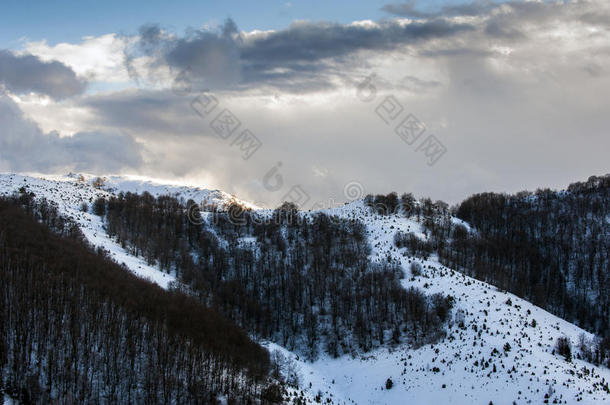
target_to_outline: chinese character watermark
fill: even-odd
[[[431,166],[437,163],[444,155],[448,150],[437,137],[431,134],[427,136],[423,136],[426,131],[426,126],[416,117],[411,113],[404,114],[404,107],[393,94],[384,98],[376,107],[374,111],[386,125],[391,125],[394,129],[394,133],[406,144],[410,146],[416,146],[414,150],[423,154],[427,159],[426,163]],[[369,103],[375,100],[377,96],[377,89],[373,82],[377,75],[373,74],[368,76],[356,86],[356,95],[358,99],[364,102]]]

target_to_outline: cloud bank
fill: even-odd
[[[562,187],[569,182],[608,172],[606,151],[610,148],[608,106],[610,102],[610,3],[600,0],[566,2],[479,2],[424,11],[414,3],[385,5],[389,19],[338,24],[329,22],[296,22],[283,30],[243,32],[230,20],[215,29],[193,29],[179,35],[157,24],[143,25],[134,35],[122,37],[107,72],[119,71],[135,80],[129,89],[81,94],[44,107],[22,98],[17,107],[25,112],[11,134],[1,132],[0,137],[10,137],[10,157],[3,157],[5,166],[19,168],[21,154],[37,161],[41,169],[61,166],[59,160],[74,166],[87,164],[71,154],[68,138],[31,129],[26,116],[51,128],[56,109],[77,109],[83,112],[70,117],[70,127],[82,128],[72,140],[95,165],[138,174],[199,181],[265,205],[275,205],[296,184],[308,193],[310,201],[344,201],[344,185],[357,180],[367,192],[409,191],[454,203],[476,191],[514,191],[541,186]],[[395,132],[398,122],[410,113],[417,117],[448,151],[433,167],[417,145],[406,144]],[[241,123],[233,135],[225,139],[217,135],[209,122],[225,108]],[[88,46],[99,46],[101,40],[90,39],[79,45],[44,48],[45,59],[78,60],[69,57],[68,50],[84,55]],[[234,139],[246,128],[262,142],[262,148],[246,161]],[[190,103],[206,89],[218,100],[218,108],[205,119],[195,112]],[[51,144],[33,154],[17,147],[13,131],[34,132],[34,139]],[[380,104],[390,95],[401,104],[397,120],[380,118]],[[264,185],[264,178],[276,166],[284,187],[271,193]],[[368,77],[375,91],[370,101],[358,96],[357,88]],[[56,118],[56,128],[65,128],[65,118]],[[63,159],[56,159],[46,148]]]
[[[50,62],[44,62],[39,58],[30,54],[22,55],[17,55],[10,51],[6,50],[0,50],[0,84],[10,91],[17,94],[33,92],[47,95],[58,100],[77,95],[82,93],[85,89],[86,83],[77,77],[73,70],[61,63],[56,61]]]
[[[31,171],[51,173],[65,172],[73,170],[104,173],[136,168],[142,166],[141,146],[129,136],[106,133],[85,132],[62,138],[57,132],[44,134],[34,122],[26,118],[16,104],[6,96],[0,96],[0,121],[2,125],[0,129],[0,170],[11,171]]]
[[[327,77],[328,73],[338,73],[333,68],[338,61],[360,51],[371,51],[380,52],[394,50],[405,45],[451,37],[475,29],[473,25],[438,19],[405,23],[398,21],[344,25],[329,23],[297,22],[285,30],[264,32],[240,33],[234,21],[229,19],[215,32],[204,30],[192,30],[182,38],[166,32],[158,25],[146,25],[140,28],[138,40],[126,50],[127,69],[136,77],[157,74],[160,66],[167,66],[175,75],[186,74],[191,81],[204,84],[207,89],[242,89],[263,86],[269,86],[280,90],[302,92],[333,88]],[[149,58],[149,63],[139,70],[133,65],[133,61],[144,57]]]

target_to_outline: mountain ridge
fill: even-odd
[[[338,217],[362,221],[366,228],[366,236],[371,248],[370,259],[379,263],[386,262],[397,264],[405,271],[401,283],[404,288],[417,287],[428,293],[440,292],[451,295],[455,300],[453,319],[447,329],[447,337],[438,343],[417,348],[404,345],[382,347],[354,356],[344,355],[336,359],[324,354],[312,363],[272,342],[264,342],[269,349],[278,351],[288,358],[299,376],[304,400],[315,403],[317,396],[336,403],[398,404],[406,402],[460,404],[466,401],[483,404],[542,403],[572,403],[599,404],[607,402],[610,371],[576,358],[568,361],[554,352],[557,339],[566,335],[576,348],[580,335],[593,339],[591,334],[514,295],[460,273],[441,264],[434,253],[424,260],[395,245],[394,238],[397,232],[413,233],[424,241],[431,237],[420,221],[397,215],[383,215],[372,211],[362,199],[343,206],[320,211]],[[151,279],[166,289],[178,282],[175,275],[169,274],[133,255],[107,236],[101,218],[80,209],[83,202],[90,204],[98,197],[110,197],[113,192],[93,187],[89,179],[85,185],[71,177],[62,180],[37,178],[13,174],[0,176],[0,194],[8,195],[22,188],[57,205],[59,210],[76,220],[91,244],[108,249],[117,262],[125,261],[132,272]],[[412,263],[419,263],[420,271],[412,271]],[[385,389],[388,378],[394,383],[391,389]]]

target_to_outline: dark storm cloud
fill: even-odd
[[[403,25],[397,22],[386,22],[370,27],[359,25],[346,25],[322,23],[303,23],[295,24],[286,30],[276,32],[250,42],[242,51],[242,58],[248,62],[259,62],[266,61],[270,65],[280,65],[288,62],[301,61],[314,61],[322,59],[338,57],[361,50],[390,50],[402,45],[433,39],[450,37],[457,34],[475,29],[472,25],[452,23],[445,20],[435,20],[427,22],[415,22]]]
[[[30,55],[18,55],[6,50],[0,50],[0,85],[4,85],[6,89],[14,93],[19,94],[32,92],[45,94],[55,99],[61,99],[80,94],[84,91],[86,83],[78,78],[73,70],[67,66],[57,61],[49,62],[44,62],[36,56]]]
[[[402,46],[442,38],[447,38],[476,29],[471,24],[455,23],[440,19],[402,24],[396,21],[381,22],[374,25],[345,25],[330,23],[296,23],[284,30],[245,36],[239,34],[235,23],[229,19],[217,33],[192,29],[186,36],[181,38],[165,34],[156,26],[141,27],[139,40],[134,47],[127,51],[126,61],[131,62],[139,55],[154,56],[150,64],[154,69],[164,62],[175,72],[187,72],[191,79],[203,79],[208,87],[221,88],[245,86],[268,85],[281,89],[302,91],[332,86],[325,76],[332,68],[331,60],[338,60],[362,50],[387,51],[396,49]],[[129,62],[128,69],[133,70],[133,65]]]
[[[128,168],[137,168],[142,164],[141,151],[141,146],[128,136],[108,133],[81,132],[69,137],[61,137],[55,132],[44,134],[35,123],[25,118],[18,106],[6,96],[0,96],[0,121],[2,125],[0,129],[0,166],[1,170],[52,172],[71,170],[76,170],[98,172],[115,172]]]
[[[227,22],[223,28],[223,33],[219,35],[203,31],[197,31],[185,38],[178,39],[168,44],[168,49],[164,56],[169,66],[179,71],[188,70],[189,75],[206,79],[213,87],[226,86],[239,81],[240,71],[240,61],[239,41],[231,36],[235,32],[231,22]]]

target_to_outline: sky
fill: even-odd
[[[339,204],[369,193],[406,192],[456,203],[472,194],[486,191],[513,192],[541,187],[562,188],[573,182],[608,173],[610,82],[610,4],[604,0],[555,1],[406,1],[278,1],[99,2],[95,1],[31,2],[4,1],[0,20],[0,172],[130,174],[221,189],[262,206],[273,206],[286,199],[306,209]]]
[[[388,16],[381,8],[387,3],[382,0],[312,0],[280,1],[260,0],[255,2],[242,0],[191,0],[187,1],[135,0],[129,1],[109,0],[102,2],[98,0],[64,0],[59,3],[39,0],[33,0],[24,5],[23,1],[11,0],[3,0],[3,12],[0,16],[0,47],[18,47],[24,39],[37,40],[44,39],[50,44],[77,41],[86,36],[98,36],[110,33],[135,33],[141,24],[160,21],[164,26],[180,31],[192,27],[221,24],[226,18],[231,18],[238,22],[240,29],[249,31],[255,30],[282,29],[296,20],[331,21],[347,24],[353,21],[369,19],[377,20]],[[420,5],[422,9],[434,9],[446,4],[461,4],[461,0],[444,1],[440,0],[428,0]]]

